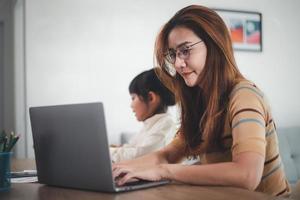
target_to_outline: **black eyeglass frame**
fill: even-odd
[[[166,61],[171,64],[175,64],[176,58],[177,57],[184,60],[188,59],[190,55],[190,51],[192,50],[192,47],[204,41],[201,40],[189,45],[183,44],[178,47],[175,49],[168,49],[168,51],[164,56]],[[172,59],[172,56],[170,54],[171,50],[173,52],[175,56]],[[188,51],[185,53],[183,53],[183,51]],[[178,51],[179,49],[179,53]]]

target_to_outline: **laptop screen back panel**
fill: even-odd
[[[104,112],[102,103],[91,103],[87,104],[81,104],[41,107],[30,108],[30,116],[31,120],[37,169],[39,182],[52,185],[75,188],[113,192],[114,188],[112,177],[111,166],[108,143],[105,124]]]

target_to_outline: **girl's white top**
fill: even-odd
[[[128,144],[125,144],[121,147],[110,147],[111,158],[113,162],[120,162],[118,161],[133,159],[151,152],[158,150],[166,145],[171,142],[176,132],[176,126],[171,117],[169,113],[163,113],[161,114],[157,114],[149,118],[143,122],[144,124],[141,130],[131,138]]]

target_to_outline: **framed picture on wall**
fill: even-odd
[[[262,51],[262,17],[261,13],[257,12],[242,11],[232,10],[218,9],[214,9],[222,18],[225,22],[230,32],[233,43],[234,50],[249,51]]]

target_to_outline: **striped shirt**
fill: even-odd
[[[261,155],[265,158],[263,173],[260,183],[256,189],[258,191],[270,194],[275,196],[288,195],[291,191],[285,175],[281,158],[279,154],[277,134],[275,124],[271,114],[269,105],[263,93],[252,83],[248,81],[242,81],[233,88],[229,98],[228,110],[225,121],[224,134],[223,132],[222,142],[225,150],[221,152],[213,152],[205,153],[194,150],[193,154],[199,155],[201,163],[205,164],[223,162],[231,162],[233,156],[243,152],[255,152]],[[180,134],[171,143],[182,149],[184,145],[184,140]]]

